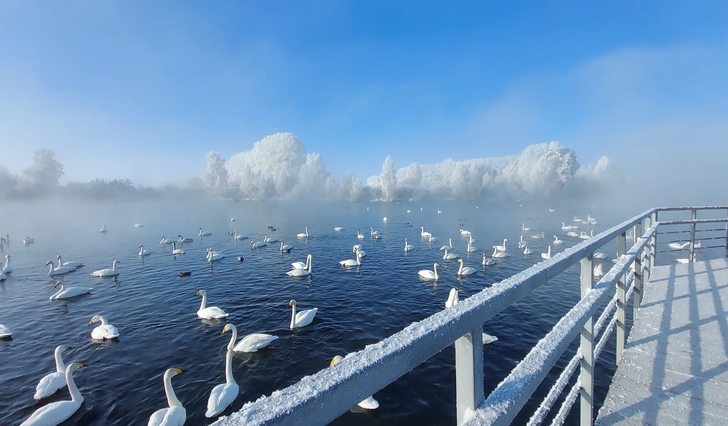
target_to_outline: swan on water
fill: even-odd
[[[14,269],[9,266],[9,260],[10,256],[9,255],[5,255],[5,259],[4,266],[0,269],[0,273],[7,274],[13,273],[12,272],[13,270]]]
[[[565,225],[565,222],[562,222],[562,226],[561,229],[566,231],[578,229],[578,226],[574,225]]]
[[[194,296],[202,296],[202,301],[199,309],[197,312],[198,317],[204,319],[217,319],[226,318],[229,314],[220,308],[215,306],[206,307],[207,299],[207,295],[205,290],[201,289]]]
[[[161,426],[165,425],[176,426],[182,426],[186,420],[186,411],[177,397],[173,389],[171,382],[172,377],[182,373],[184,370],[173,368],[168,368],[163,377],[165,394],[169,406],[155,411],[150,417],[147,426]]]
[[[448,297],[447,301],[445,303],[445,308],[451,308],[455,306],[455,305],[459,303],[459,297],[457,289],[451,287]],[[499,339],[495,336],[490,335],[483,332],[482,335],[482,340],[483,344],[491,344]]]
[[[574,237],[578,238],[579,236],[579,234],[574,231],[568,231],[566,235],[570,237]]]
[[[309,237],[308,227],[306,225],[305,230],[306,231],[302,233],[298,233],[296,236],[299,238],[305,238]]]
[[[286,274],[291,277],[296,277],[307,276],[312,274],[312,257],[309,253],[309,255],[307,258],[306,268],[304,269],[295,269],[295,268],[287,272]]]
[[[74,271],[76,269],[74,268],[61,266],[61,267],[54,268],[54,264],[52,260],[49,260],[46,264],[46,266],[49,266],[49,271],[47,275],[49,276],[53,276],[66,274]]]
[[[525,227],[525,223],[522,223],[522,227],[521,231],[524,232],[531,231],[531,228],[529,227]]]
[[[577,217],[574,217],[573,220],[573,222],[583,223],[584,221],[584,220]]]
[[[166,239],[165,236],[161,236],[160,243],[161,244],[170,244],[176,240],[169,239]]]
[[[681,244],[677,242],[673,242],[668,244],[668,247],[675,250],[681,250],[686,248],[691,244],[689,243],[691,242],[687,241],[682,244]]]
[[[104,224],[100,230],[101,233],[106,233],[107,231],[105,224]]]
[[[367,410],[371,410],[378,409],[379,405],[378,401],[373,398],[373,396],[370,396],[356,404],[360,407]],[[334,366],[343,360],[344,358],[337,354],[330,362],[330,366]]]
[[[503,245],[497,245],[493,246],[497,251],[501,252],[505,252],[506,250],[506,242],[509,240],[506,238],[504,238],[503,243]]]
[[[210,418],[216,416],[223,412],[237,397],[239,393],[239,387],[234,378],[232,370],[232,359],[234,346],[237,339],[237,330],[233,324],[226,324],[222,331],[222,335],[228,331],[232,331],[232,335],[226,351],[225,362],[225,383],[217,385],[213,388],[208,399],[205,417]]]
[[[361,258],[366,257],[366,252],[359,243],[355,245],[353,245],[352,249],[352,253],[356,253],[357,251],[361,252]]]
[[[548,211],[550,212],[554,212],[556,210],[552,209],[554,208],[548,207]]]
[[[251,353],[268,346],[268,345],[279,337],[262,333],[253,333],[243,337],[234,347],[232,351],[239,352]],[[237,337],[237,331],[235,328],[234,332]]]
[[[318,308],[314,308],[298,312],[296,312],[296,301],[292,299],[289,303],[289,307],[292,307],[292,314],[291,318],[290,329],[299,328],[309,325],[313,320],[317,312]]]
[[[524,248],[526,244],[524,240],[523,239],[523,235],[521,235],[520,238],[519,242],[517,243],[517,247],[518,249],[522,249]]]
[[[290,252],[293,247],[292,245],[287,245],[289,244],[284,245],[284,243],[281,239],[280,244],[280,246],[279,251],[281,252],[290,253]]]
[[[528,255],[532,253],[532,250],[530,249],[526,246],[524,246],[523,249],[523,253],[524,255]]]
[[[471,236],[471,231],[466,230],[464,229],[460,229],[459,233],[460,231],[461,236]]]
[[[596,264],[593,269],[593,276],[596,277],[600,277],[604,276],[603,265],[602,263],[596,263]]]
[[[213,251],[211,247],[207,249],[206,260],[210,263],[220,260],[224,258],[224,255],[221,253]]]
[[[64,284],[60,281],[56,281],[54,284],[54,289],[60,285],[61,288],[54,294],[50,296],[50,300],[58,300],[67,299],[89,293],[93,288],[81,287],[73,287],[65,288]]]
[[[476,252],[478,249],[476,247],[472,246],[472,236],[469,241],[467,243],[467,247],[466,251],[469,252]]]
[[[243,240],[248,238],[247,236],[240,234],[237,233],[237,230],[234,230],[233,235],[234,240]]]
[[[34,243],[34,239],[31,237],[26,237],[23,239],[23,243],[25,244],[29,244]]]
[[[358,239],[363,240],[365,238],[364,234],[361,233],[359,229],[357,229],[357,235],[356,235]]]
[[[152,253],[148,250],[144,249],[143,245],[140,245],[139,248],[140,250],[138,254],[140,256],[146,256],[151,254]]]
[[[385,218],[384,216],[382,220],[385,224],[386,223],[388,222],[388,219],[385,215]]]
[[[144,225],[140,223],[136,223],[135,222],[134,227],[139,228],[144,226]]]
[[[545,237],[545,232],[541,231],[543,232],[539,234],[535,234],[531,236],[531,238],[536,239],[544,239]]]
[[[457,258],[458,257],[457,255],[453,253],[449,253],[448,249],[445,249],[445,252],[443,256],[443,260],[453,260]]]
[[[548,248],[548,252],[546,253],[541,253],[541,257],[546,260],[550,259],[551,257],[551,245],[549,245]]]
[[[2,324],[0,324],[0,339],[11,339],[12,337],[12,331],[6,326]]]
[[[82,266],[84,266],[84,264],[80,262],[71,261],[67,262],[63,262],[63,260],[61,254],[57,255],[58,266],[73,268],[74,270]]]
[[[112,268],[107,268],[95,271],[90,274],[91,276],[98,277],[113,277],[117,276],[121,273],[115,269],[117,264],[118,264],[122,263],[117,260],[114,260],[112,264]]]
[[[458,276],[469,275],[475,274],[478,271],[474,268],[470,267],[465,267],[462,259],[457,259],[460,264],[460,266],[457,274]]]
[[[374,230],[373,227],[370,227],[370,235],[375,239],[381,239],[381,235],[379,232],[379,231]]]
[[[443,251],[447,249],[448,250],[452,250],[453,246],[452,243],[452,238],[449,238],[449,244],[447,245],[442,246],[439,250]]]
[[[343,260],[339,262],[340,265],[346,267],[351,267],[360,266],[361,264],[360,259],[361,261],[361,255],[357,250],[356,255],[356,260],[350,259]]]
[[[558,245],[563,243],[563,240],[558,239],[558,236],[554,235],[554,240],[552,244],[554,245]]]
[[[421,270],[417,273],[422,279],[431,280],[438,280],[437,267],[441,265],[437,263],[436,262],[433,266],[433,270]]]
[[[41,379],[36,387],[36,390],[33,399],[38,400],[52,395],[57,391],[66,386],[66,379],[65,374],[66,366],[64,363],[62,355],[66,350],[70,349],[70,346],[64,345],[60,345],[55,348],[54,355],[56,366],[56,371],[48,374]]]
[[[492,247],[494,251],[491,256],[493,258],[501,258],[506,257],[509,255],[504,251],[502,251],[498,250],[498,246],[492,246]]]
[[[205,231],[203,232],[202,228],[199,228],[199,232],[198,233],[200,237],[207,236],[211,236],[212,234],[213,233]]]
[[[291,263],[293,269],[308,269],[308,267],[310,263],[312,258],[312,254],[309,254],[306,259],[306,262],[295,262]],[[356,251],[353,252],[356,253]]]
[[[182,243],[194,242],[194,239],[193,239],[189,237],[183,237],[183,236],[178,234],[178,237],[177,242]]]
[[[174,255],[181,255],[185,254],[185,251],[182,249],[180,248],[179,250],[176,246],[176,242],[173,242],[172,245],[173,248],[172,253]]]
[[[436,237],[431,234],[426,238],[428,238],[428,242],[430,243],[435,242],[437,241],[437,237]]]
[[[5,274],[5,273],[0,271],[0,282],[5,281],[8,277],[9,276]]]
[[[587,234],[586,232],[582,231],[581,232],[579,236],[580,239],[589,239],[593,237],[593,231],[592,229],[591,234]]]
[[[336,232],[344,231],[345,229],[344,227],[338,226],[334,226],[333,230]]]
[[[28,419],[20,425],[23,426],[57,425],[63,422],[72,416],[80,407],[84,400],[77,387],[72,376],[76,371],[85,365],[75,362],[68,365],[65,370],[65,378],[71,396],[71,400],[58,401],[50,403],[37,409]]]
[[[265,241],[260,241],[254,242],[256,241],[251,241],[249,244],[251,248],[254,248],[265,247],[269,244]],[[267,238],[266,236],[263,237]]]
[[[404,247],[404,251],[407,252],[408,252],[414,249],[414,246],[409,244],[407,239],[405,239],[404,242],[405,243]]]
[[[263,240],[265,243],[269,243],[278,242],[278,239],[273,238],[269,237],[265,234],[262,236],[264,237]]]
[[[484,266],[490,266],[495,264],[496,262],[492,257],[490,258],[489,259],[484,251],[482,255],[483,255],[482,264]],[[494,254],[497,253],[497,250],[494,250]]]
[[[425,232],[424,226],[421,226],[421,237],[422,237],[426,238],[431,236],[431,233],[426,231]]]
[[[89,322],[89,326],[90,325],[96,322],[101,322],[101,325],[97,326],[92,330],[91,335],[92,339],[97,340],[107,340],[114,339],[119,337],[119,333],[117,328],[113,325],[109,324],[105,317],[98,315],[94,315]]]

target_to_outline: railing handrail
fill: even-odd
[[[605,288],[612,287],[649,241],[651,248],[651,262],[654,262],[656,230],[660,223],[656,221],[658,211],[693,210],[693,228],[696,210],[728,209],[728,207],[707,207],[652,208],[604,231],[585,241],[473,295],[451,308],[440,311],[411,325],[383,340],[346,356],[342,362],[303,378],[297,383],[244,405],[240,411],[217,421],[215,425],[252,424],[320,424],[332,421],[362,400],[382,389],[463,336],[479,333],[472,341],[477,342],[484,323],[520,299],[572,266],[588,258],[591,266],[591,255],[608,242],[620,236],[623,248],[627,230],[634,227],[641,232],[642,221],[649,220],[651,227],[626,254],[622,248],[620,255],[625,253],[594,289],[584,296],[566,316],[572,315],[576,308],[588,306],[579,320],[603,301]],[[482,349],[479,370],[477,360],[471,363],[475,375],[479,374],[482,383]],[[478,407],[483,400],[481,382],[480,392],[470,404]],[[460,397],[458,393],[458,410],[460,410]],[[698,221],[714,221],[709,218]],[[493,394],[487,399],[492,402]]]

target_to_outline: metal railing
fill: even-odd
[[[240,411],[218,421],[215,425],[264,424],[325,424],[335,419],[368,396],[372,395],[456,341],[456,407],[458,424],[478,425],[489,424],[510,424],[570,344],[580,334],[580,347],[528,424],[541,424],[579,366],[580,374],[554,419],[554,423],[561,424],[574,403],[579,399],[581,425],[592,425],[594,415],[594,364],[612,331],[617,329],[616,360],[618,364],[626,339],[626,307],[632,294],[634,315],[640,306],[643,286],[654,267],[658,226],[691,223],[691,260],[694,251],[695,225],[701,223],[728,222],[728,219],[697,219],[697,210],[728,210],[728,206],[716,207],[670,208],[650,209],[493,286],[487,288],[455,305],[409,326],[388,338],[349,355],[340,363],[302,379],[296,384],[244,405]],[[580,263],[581,299],[528,354],[485,400],[484,395],[482,328],[484,323],[576,263]],[[597,249],[617,239],[618,262],[594,285],[593,256]],[[692,220],[658,223],[658,212],[691,210]],[[627,233],[631,229],[635,234],[634,244],[627,250]],[[611,297],[610,301],[595,324],[592,318]],[[728,226],[726,236],[726,253],[728,257]]]

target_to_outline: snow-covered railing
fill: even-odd
[[[555,418],[554,423],[563,422],[571,406],[577,399],[581,399],[581,425],[593,424],[593,368],[595,360],[615,326],[617,330],[617,363],[621,355],[626,338],[625,311],[629,295],[633,294],[635,314],[641,302],[643,281],[648,279],[654,264],[658,212],[678,209],[650,209],[493,286],[487,288],[455,305],[409,326],[386,339],[346,356],[342,362],[302,379],[297,383],[256,401],[245,404],[241,410],[214,423],[219,426],[265,424],[316,425],[330,422],[370,395],[374,394],[437,353],[457,341],[456,366],[457,422],[468,425],[507,424],[513,420],[577,334],[581,334],[581,344],[578,354],[555,385],[556,389],[532,418],[532,424],[540,424],[559,395],[567,385],[573,371],[580,365],[580,376]],[[532,350],[527,356],[495,390],[484,400],[482,329],[484,323],[520,299],[577,263],[582,267],[580,275],[582,298]],[[597,249],[617,239],[618,261],[594,287],[592,258]],[[594,327],[593,316],[608,299],[615,295]],[[626,246],[627,234],[631,229],[637,237],[628,252]],[[601,328],[605,329],[595,347],[595,339]]]
[[[686,207],[664,208],[657,209],[658,214],[662,212],[687,211],[691,211],[691,219],[687,220],[664,220],[660,221],[660,225],[690,225],[690,231],[672,231],[664,232],[664,234],[672,234],[684,232],[689,232],[690,236],[688,240],[684,242],[688,244],[689,253],[688,262],[692,262],[696,259],[695,252],[697,248],[704,249],[721,248],[725,248],[725,254],[728,258],[728,206],[711,206],[709,207]],[[712,232],[725,230],[725,236],[703,238],[698,240],[698,243],[711,240],[719,239],[725,239],[725,243],[721,245],[705,246],[695,244],[697,232]],[[726,218],[697,219],[697,211],[714,211],[716,210],[726,210]],[[718,228],[699,230],[696,229],[697,225],[706,224],[711,224],[714,223],[725,223],[724,228]],[[672,241],[680,243],[680,241]],[[678,247],[677,250],[682,250]]]

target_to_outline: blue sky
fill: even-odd
[[[66,170],[66,180],[128,178],[143,184],[182,182],[203,170],[206,152],[217,151],[226,159],[269,134],[286,131],[296,134],[310,152],[320,153],[335,178],[350,170],[362,179],[379,172],[385,155],[392,155],[397,165],[518,154],[526,145],[557,140],[576,151],[582,163],[592,163],[605,154],[628,169],[634,167],[636,157],[660,150],[669,165],[685,159],[665,147],[681,144],[728,155],[728,79],[728,2],[576,2],[530,3],[466,1],[446,2],[384,1],[156,2],[33,2],[10,1],[0,4],[0,164],[16,173],[30,163],[34,149],[51,148]]]

